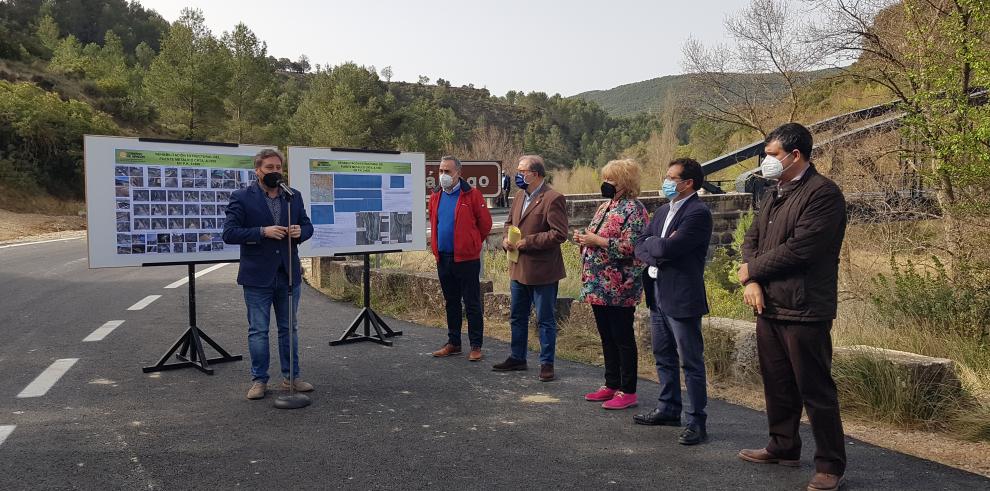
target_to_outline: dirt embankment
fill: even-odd
[[[46,215],[40,214],[18,213],[0,209],[0,242],[11,242],[29,237],[41,240],[49,237],[53,238],[64,235],[70,231],[83,231],[86,227],[86,218],[81,216]]]

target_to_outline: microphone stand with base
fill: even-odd
[[[290,377],[289,382],[289,393],[278,396],[275,400],[274,407],[280,409],[295,409],[307,407],[311,404],[311,400],[307,395],[296,392],[295,385],[294,353],[297,345],[296,338],[296,331],[294,323],[293,280],[294,272],[292,256],[292,240],[291,233],[287,233],[289,270],[288,277],[288,318],[290,347],[289,354]],[[291,228],[291,203],[294,192],[281,181],[279,185],[286,199],[288,215],[287,220],[288,227]]]

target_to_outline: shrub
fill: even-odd
[[[979,270],[960,271],[954,278],[949,275],[939,258],[933,255],[931,269],[923,269],[910,260],[902,267],[891,256],[891,276],[880,274],[873,279],[874,289],[870,298],[878,313],[892,328],[919,327],[937,332],[949,332],[963,336],[978,339],[983,343],[989,341],[985,324],[990,315],[990,294],[986,278],[980,278]]]
[[[0,180],[14,185],[28,180],[52,194],[61,197],[79,198],[83,196],[82,135],[87,134],[118,134],[119,129],[109,116],[94,109],[86,103],[74,100],[63,101],[55,94],[46,92],[30,83],[11,83],[0,80],[0,161],[8,162],[0,167]]]
[[[710,261],[705,270],[705,282],[711,314],[715,316],[747,320],[751,320],[753,316],[752,308],[743,303],[741,288],[737,278],[737,272],[741,263],[741,247],[747,230],[752,224],[754,215],[751,211],[741,215],[733,233],[733,241],[731,249],[716,248]]]

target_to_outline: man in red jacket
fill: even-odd
[[[439,168],[440,187],[434,190],[430,197],[429,210],[431,225],[431,249],[436,257],[438,274],[445,301],[449,341],[432,355],[436,357],[445,357],[461,353],[462,298],[467,316],[469,341],[471,348],[468,358],[471,362],[482,359],[483,325],[482,302],[480,288],[480,256],[482,245],[492,226],[492,219],[481,193],[461,178],[461,162],[453,156],[443,156]]]

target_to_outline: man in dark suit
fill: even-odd
[[[708,309],[704,280],[704,268],[713,225],[712,215],[708,207],[696,194],[704,182],[703,170],[695,159],[683,158],[670,162],[663,186],[664,194],[671,200],[656,211],[646,232],[637,240],[636,257],[648,265],[644,278],[644,288],[651,315],[652,343],[660,386],[659,405],[649,413],[634,415],[637,424],[680,426],[682,408],[679,367],[683,365],[685,383],[690,403],[686,424],[678,439],[679,443],[686,445],[700,444],[706,440],[706,414],[707,396],[701,321]]]
[[[799,434],[802,406],[807,413],[816,444],[815,473],[806,489],[826,491],[838,489],[842,484],[846,466],[845,444],[836,386],[831,373],[832,343],[830,332],[837,310],[837,285],[839,256],[846,226],[846,207],[843,193],[836,184],[818,172],[810,160],[814,140],[808,129],[796,123],[788,123],[771,132],[766,139],[765,158],[761,166],[762,177],[778,181],[760,205],[760,212],[747,232],[742,247],[743,262],[738,273],[739,280],[744,286],[744,299],[757,313],[757,348],[764,385],[770,442],[764,448],[740,450],[739,458],[752,462],[799,466],[802,442]]]
[[[520,190],[515,197],[504,225],[505,230],[514,225],[521,230],[521,239],[514,245],[504,238],[503,247],[507,250],[519,250],[518,262],[510,262],[511,317],[511,355],[503,362],[492,366],[495,371],[526,370],[526,361],[530,310],[535,305],[541,349],[539,357],[540,365],[539,379],[545,382],[555,379],[554,365],[557,328],[555,313],[558,284],[566,275],[560,246],[568,237],[568,223],[564,196],[545,182],[546,172],[543,159],[536,155],[525,155],[520,158],[517,165],[516,183]]]
[[[306,213],[301,195],[295,189],[290,199],[278,185],[285,159],[278,150],[264,149],[254,157],[255,170],[258,181],[244,189],[233,192],[226,210],[226,218],[223,229],[223,238],[226,243],[240,245],[240,261],[237,282],[243,287],[249,325],[248,340],[251,363],[252,385],[247,394],[247,399],[262,399],[267,389],[269,360],[269,327],[271,310],[274,306],[278,331],[279,355],[283,380],[281,387],[288,390],[291,378],[295,380],[295,390],[304,392],[314,390],[312,385],[297,378],[299,372],[297,315],[301,278],[301,268],[296,245],[312,237],[314,227]],[[292,377],[289,368],[290,348],[288,317],[290,294],[292,299]],[[285,237],[291,237],[291,266],[289,262],[289,242]],[[291,292],[289,286],[290,271],[292,275]],[[291,217],[287,202],[291,200]]]
[[[511,181],[503,169],[501,172],[501,188],[499,196],[500,202],[499,206],[506,207],[508,206],[508,197],[511,187]]]

